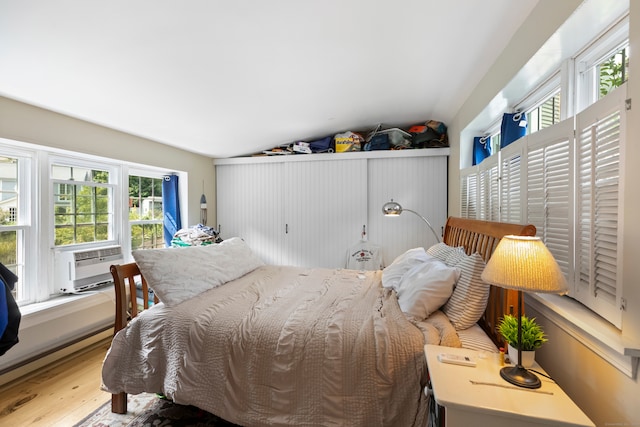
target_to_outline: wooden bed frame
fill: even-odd
[[[485,261],[489,259],[501,238],[506,235],[536,236],[536,228],[532,225],[523,225],[449,217],[444,230],[443,242],[450,246],[463,247],[467,254],[479,253]],[[139,313],[158,302],[157,297],[153,301],[149,299],[148,285],[135,262],[121,265],[113,265],[109,268],[114,280],[116,299],[116,306],[114,334],[125,327],[132,318],[136,317]],[[484,331],[498,347],[504,345],[496,326],[504,314],[513,313],[517,307],[517,291],[509,290],[491,286],[487,308],[478,323]],[[112,394],[112,412],[123,414],[127,412],[127,393]],[[142,284],[142,294],[143,302],[142,306],[138,306],[136,299],[136,281]]]

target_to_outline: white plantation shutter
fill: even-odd
[[[460,171],[460,181],[461,189],[460,187],[461,201],[461,217],[476,219],[477,217],[477,194],[478,170],[477,165]]]
[[[623,223],[618,212],[622,212],[621,181],[624,159],[625,112],[624,105],[626,83],[575,116],[575,127],[573,117],[520,139],[478,165],[476,199],[471,183],[472,171],[465,175],[466,181],[461,184],[462,198],[467,201],[466,213],[470,213],[469,201],[477,200],[478,219],[498,220],[497,211],[500,203],[500,221],[530,223],[536,226],[537,232],[556,259],[571,286],[569,296],[577,300],[620,329],[622,317],[621,306],[622,293],[621,272]]]
[[[498,156],[491,156],[483,161],[478,167],[479,171],[478,176],[478,188],[479,196],[478,219],[497,221],[499,220],[499,187]]]
[[[576,116],[577,139],[576,156],[577,181],[576,202],[577,215],[576,234],[576,267],[575,284],[577,292],[576,298],[618,327],[621,326],[620,300],[621,296],[620,263],[621,257],[621,225],[619,221],[621,150],[624,133],[624,113],[623,96],[625,91],[623,87],[603,98]]]
[[[523,220],[522,212],[521,187],[524,182],[522,178],[522,148],[524,140],[517,144],[513,143],[501,150],[500,156],[501,160],[500,181],[500,221],[514,223],[521,223]]]
[[[541,238],[554,256],[566,277],[570,281],[571,274],[573,246],[572,232],[573,222],[572,196],[573,180],[571,174],[572,170],[573,120],[571,119],[540,131],[529,137],[528,148],[526,180],[527,184],[527,203],[526,222],[536,225],[537,231],[537,236]]]

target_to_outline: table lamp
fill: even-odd
[[[399,203],[395,202],[391,198],[391,201],[384,204],[382,208],[383,214],[386,216],[399,216],[403,211],[410,212],[416,215],[424,221],[427,225],[436,238],[436,242],[442,242],[440,238],[433,228],[429,222],[425,217],[414,211],[409,209],[403,209]]]
[[[507,289],[513,289],[518,291],[518,360],[516,365],[502,368],[500,372],[502,378],[514,385],[526,388],[535,389],[541,386],[540,378],[522,366],[522,292],[552,293],[563,294],[567,292],[567,282],[555,259],[539,237],[519,236],[508,235],[503,237],[489,260],[481,276],[484,282]]]

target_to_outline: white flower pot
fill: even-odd
[[[526,368],[530,368],[533,366],[535,357],[535,350],[531,351],[522,351],[522,366]],[[510,360],[513,365],[516,365],[518,361],[518,350],[509,344],[508,347],[508,352]]]

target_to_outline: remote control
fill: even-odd
[[[447,363],[455,364],[474,367],[476,366],[476,361],[467,356],[463,356],[452,354],[442,353],[438,355],[438,359],[440,362]]]

